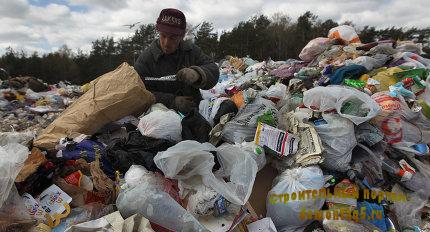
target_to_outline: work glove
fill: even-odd
[[[190,68],[184,68],[180,70],[179,70],[177,74],[176,75],[177,80],[185,83],[188,85],[194,86],[198,85],[199,82],[201,82],[201,77],[199,73],[195,70]]]
[[[198,107],[196,103],[194,101],[192,97],[186,96],[178,96],[174,98],[174,103],[173,107],[175,110],[180,112],[186,114],[192,111],[192,109]]]

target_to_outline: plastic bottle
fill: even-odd
[[[180,205],[167,193],[163,191],[163,185],[161,180],[154,173],[147,171],[142,165],[132,165],[125,175],[124,179],[126,183],[119,195],[116,202],[117,207],[123,217],[128,217],[134,214],[139,213],[151,221],[161,226],[174,231],[206,231],[206,230],[191,213],[186,210]]]
[[[401,169],[399,165],[394,161],[386,157],[383,157],[382,160],[382,169],[394,176],[402,177],[402,180],[406,180],[411,178],[412,177],[412,173],[404,171],[405,170]]]
[[[197,219],[175,201],[168,193],[153,188],[149,185],[141,184],[133,188],[121,192],[118,197],[116,203],[118,209],[123,217],[126,218],[138,213],[142,215],[150,221],[173,231],[208,231],[205,227],[198,222]]]
[[[92,181],[91,178],[85,175],[83,175],[80,181],[80,187],[88,191],[93,191],[93,188],[94,186]]]

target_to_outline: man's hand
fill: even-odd
[[[201,79],[200,75],[196,70],[189,68],[184,68],[180,70],[179,70],[177,74],[176,73],[177,80],[181,81],[187,84],[188,85],[196,85],[199,81],[200,83]]]

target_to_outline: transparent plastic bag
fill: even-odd
[[[246,154],[250,155],[256,162],[257,163],[258,171],[260,171],[266,164],[266,158],[265,153],[263,148],[257,145],[253,142],[243,142],[243,143],[235,145],[236,146],[238,146],[242,151],[246,152]]]
[[[299,55],[299,58],[307,62],[311,61],[320,54],[326,50],[330,42],[330,39],[321,37],[320,37],[313,39],[308,42],[308,43],[302,50]]]
[[[396,148],[411,151],[408,147],[420,143],[430,143],[430,120],[426,119],[420,112],[415,112],[410,109],[402,96],[398,95],[395,97],[390,96],[389,92],[386,91],[373,94],[372,97],[380,106],[382,110],[378,116],[374,118],[374,122],[379,126],[384,134],[385,141],[395,146]]]
[[[187,180],[194,176],[201,176],[204,185],[210,187],[220,194],[229,201],[235,204],[244,205],[250,196],[258,168],[255,160],[244,152],[238,147],[228,144],[224,144],[216,149],[212,144],[206,143],[202,144],[195,141],[183,141],[168,149],[164,152],[160,152],[154,157],[154,161],[159,169],[162,170],[166,177],[181,180]],[[215,164],[212,152],[216,152],[218,160],[222,168],[214,174],[211,170]],[[226,183],[222,177],[229,177],[230,181]]]
[[[67,218],[61,220],[60,224],[51,231],[54,232],[61,232],[66,231],[66,229],[74,225],[85,222],[98,219],[104,216],[114,212],[114,205],[106,205],[99,203],[92,203],[83,206],[71,209],[71,211]]]
[[[360,56],[356,58],[353,60],[347,60],[345,63],[345,65],[355,64],[364,66],[368,71],[370,71],[374,69],[382,67],[387,61],[388,60],[388,56],[381,54],[377,54],[373,57],[367,56]]]
[[[228,100],[228,98],[222,97],[220,98],[212,98],[200,101],[199,106],[199,113],[212,125],[210,126],[214,126],[214,119],[222,103],[226,100]]]
[[[28,156],[29,152],[28,148],[20,144],[15,143],[11,143],[4,146],[0,146],[0,170],[2,170],[2,175],[0,178],[0,208],[2,207],[3,203],[7,198],[17,176],[21,169],[24,165],[24,163]]]
[[[408,62],[401,64],[404,66],[408,66],[420,68],[429,68],[430,66],[430,59],[424,58],[419,55],[416,54],[411,52],[405,52],[402,54],[402,58]]]
[[[421,221],[421,210],[427,202],[428,194],[424,194],[424,191],[421,190],[411,194],[407,194],[407,201],[396,201],[392,206],[391,204],[391,209],[395,212],[398,222],[402,230],[407,229],[414,229],[414,227],[420,227]]]
[[[349,170],[349,162],[351,161],[352,153],[353,148],[357,145],[357,143],[354,130],[354,126],[352,122],[335,114],[323,114],[323,119],[328,123],[315,126],[315,130],[317,131],[320,138],[324,147],[323,156],[325,158],[322,164],[325,167],[329,169],[343,172]]]
[[[375,152],[371,149],[364,145],[359,142],[353,151],[351,163],[352,169],[358,171],[367,181],[370,185],[375,186],[379,184],[384,181],[382,169],[382,162],[380,156],[379,158],[379,153]]]
[[[269,110],[276,113],[278,112],[273,102],[269,100],[260,97],[254,100],[254,102],[247,104],[244,108],[240,109],[235,118],[228,122],[225,126],[222,133],[224,140],[231,143],[241,143],[245,141],[248,142],[253,141],[255,133],[257,126],[257,118],[262,115]]]
[[[168,229],[175,231],[204,231],[204,227],[187,211],[175,200],[174,196],[168,193],[169,189],[166,189],[165,182],[162,177],[152,172],[147,171],[143,166],[137,165],[132,165],[125,175],[125,183],[121,187],[122,189],[117,199],[116,204],[118,209],[123,217],[125,218],[138,213],[142,215],[150,221]]]
[[[329,30],[328,37],[328,38],[333,39],[337,39],[341,40],[344,44],[355,43],[360,43],[360,39],[359,39],[358,35],[353,27],[346,25],[340,25]]]
[[[323,206],[325,199],[321,198],[300,200],[291,200],[291,196],[294,191],[297,195],[299,191],[314,190],[318,190],[322,188],[324,184],[324,179],[322,171],[318,166],[311,166],[303,168],[288,169],[274,180],[274,187],[269,192],[267,198],[267,217],[270,217],[273,221],[278,231],[292,231],[301,227],[304,227],[313,220],[303,220],[300,217],[300,213],[303,208],[307,210],[319,210]],[[289,201],[287,202],[273,201],[273,194],[289,194]]]
[[[168,111],[156,110],[144,116],[139,120],[138,128],[142,135],[154,138],[160,139],[164,139],[172,141],[182,141],[182,132],[181,117],[177,113],[173,111]]]
[[[367,121],[378,115],[380,111],[380,106],[368,95],[358,90],[351,88],[340,86],[331,86],[323,87],[319,86],[304,92],[303,101],[305,106],[311,109],[324,112],[334,110],[341,116],[347,118],[357,125]],[[362,113],[366,111],[366,115]]]
[[[353,221],[343,220],[335,219],[337,220],[330,220],[325,218],[323,221],[323,227],[325,231],[332,232],[381,232],[381,230],[372,224],[366,221],[362,221],[359,223]]]
[[[5,199],[0,208],[0,231],[26,231],[36,224],[36,220],[32,219],[24,203],[15,186],[13,185],[8,192],[6,196],[2,195]]]
[[[223,175],[216,175],[218,176],[210,175],[203,178],[204,183],[205,183],[219,193],[229,201],[235,204],[244,205],[250,197],[258,169],[256,161],[239,148],[229,144],[224,144],[217,148],[217,155],[220,162]],[[229,182],[224,181],[221,176],[225,176],[229,177]]]
[[[215,164],[213,155],[210,151],[216,151],[216,148],[212,144],[206,143],[202,144],[196,141],[186,140],[179,143],[163,152],[160,152],[154,157],[154,161],[158,168],[163,171],[164,175],[169,178],[172,178],[180,180],[187,179],[195,175],[205,175],[211,173],[212,168]]]
[[[264,95],[268,97],[269,99],[273,100],[278,101],[286,97],[287,88],[284,84],[278,83],[275,84],[270,86],[268,90],[265,91]]]
[[[25,145],[35,137],[36,133],[32,131],[28,131],[26,132],[0,132],[0,146],[4,146],[10,143],[19,143],[23,145]]]

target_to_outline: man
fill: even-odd
[[[180,10],[168,8],[161,11],[156,24],[156,28],[159,33],[159,39],[156,39],[138,58],[134,66],[136,70],[144,81],[146,88],[154,94],[157,101],[169,107],[184,113],[190,112],[192,108],[197,107],[201,99],[199,88],[204,89],[210,89],[215,85],[219,77],[219,70],[217,65],[213,62],[211,58],[204,54],[199,47],[188,41],[183,41],[186,30],[186,19],[184,14]],[[176,74],[176,81],[153,81],[145,80],[145,77],[159,77]]]

